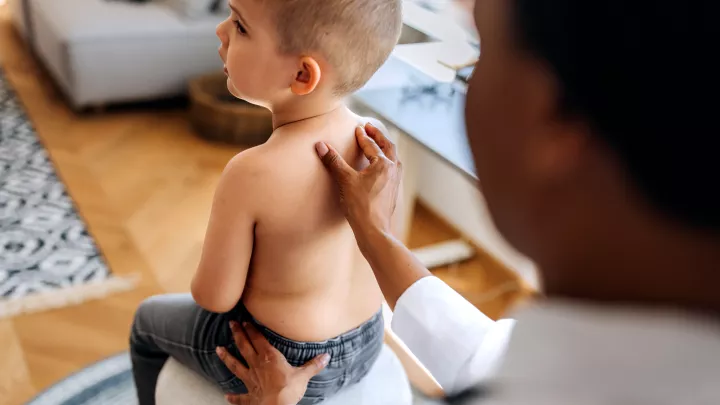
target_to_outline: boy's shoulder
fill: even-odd
[[[268,160],[263,150],[262,145],[247,149],[237,154],[228,161],[223,172],[223,177],[230,178],[235,181],[241,181],[248,184],[251,181],[255,181],[267,175],[269,167]]]
[[[297,174],[306,159],[301,159],[300,155],[307,155],[293,147],[289,147],[285,143],[275,141],[256,146],[243,151],[234,156],[226,165],[223,175],[230,177],[247,186],[251,186],[254,190],[258,190],[269,184],[275,184],[291,177],[293,173]]]
[[[261,145],[246,149],[238,153],[230,159],[227,165],[227,168],[232,169],[243,168],[247,168],[251,166],[255,166],[263,160],[262,145]]]

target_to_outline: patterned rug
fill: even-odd
[[[131,279],[113,277],[67,192],[15,93],[0,69],[0,319],[23,313],[65,306],[104,296],[110,292],[131,289],[135,281]]]
[[[26,405],[137,405],[137,401],[131,371],[131,365],[128,353],[123,353],[97,363],[61,381],[31,401]]]

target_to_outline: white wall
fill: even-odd
[[[533,288],[539,288],[539,282],[535,265],[509,245],[498,232],[489,216],[484,199],[475,184],[429,152],[416,146],[418,175],[419,183],[419,197],[425,205],[476,244],[482,247],[512,270],[516,272]]]

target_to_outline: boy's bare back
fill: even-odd
[[[299,341],[321,341],[341,334],[356,327],[371,318],[380,308],[382,296],[373,274],[358,248],[352,232],[339,206],[334,183],[314,152],[314,143],[324,141],[333,144],[348,162],[354,162],[358,169],[365,161],[353,132],[358,125],[367,122],[343,107],[332,113],[278,128],[266,144],[245,152],[253,171],[251,187],[242,191],[242,195],[253,205],[256,217],[252,258],[242,299],[249,311],[258,321],[283,336]]]

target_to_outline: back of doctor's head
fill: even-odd
[[[711,0],[668,1],[598,0],[515,0],[514,14],[517,39],[523,48],[545,61],[556,77],[560,90],[558,106],[562,114],[583,119],[588,123],[594,136],[609,147],[617,156],[626,173],[653,206],[686,225],[720,234],[720,62],[720,2]]]

